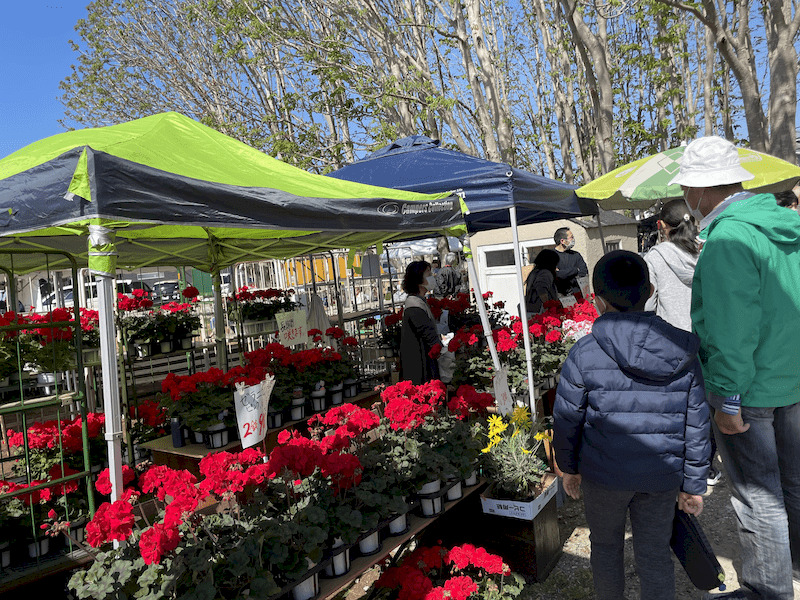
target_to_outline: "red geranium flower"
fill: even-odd
[[[148,529],[143,532],[139,542],[140,551],[145,564],[160,564],[162,557],[173,550],[179,545],[180,537],[177,527],[170,527],[157,522],[154,526]]]
[[[191,285],[187,287],[182,291],[182,297],[189,299],[196,298],[199,294],[199,290],[195,287]]]
[[[545,336],[545,341],[548,343],[553,343],[559,341],[561,338],[561,332],[557,330],[553,330],[548,332]]]
[[[327,329],[325,333],[328,337],[331,337],[335,339],[342,339],[345,335],[345,331],[341,328],[334,326]]]
[[[87,523],[86,530],[87,541],[91,546],[96,548],[109,541],[124,541],[131,535],[135,520],[131,504],[121,499],[112,504],[107,502],[100,505],[97,510],[93,519]]]
[[[110,479],[110,469],[106,467],[98,476],[95,486],[98,492],[104,495],[111,495],[112,491],[112,485]],[[126,465],[122,465],[122,472],[123,488],[129,485],[134,480],[136,475],[135,471]]]

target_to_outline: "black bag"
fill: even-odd
[[[702,590],[711,590],[718,587],[724,591],[724,573],[710,543],[706,537],[696,517],[679,509],[676,502],[672,536],[670,542],[673,552],[681,563],[693,585]]]

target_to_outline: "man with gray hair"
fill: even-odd
[[[714,432],[732,490],[732,502],[738,521],[743,563],[740,589],[706,598],[793,600],[793,573],[800,574],[800,373],[797,341],[800,337],[800,215],[777,205],[774,195],[745,192],[741,183],[754,177],[741,166],[735,145],[714,135],[694,140],[685,150],[678,175],[670,182],[680,184],[689,210],[700,223],[701,239],[705,239],[693,280],[691,310],[693,329],[701,340],[699,356],[702,363],[708,400],[712,408]]]

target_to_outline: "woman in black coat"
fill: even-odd
[[[408,264],[402,285],[408,296],[405,302],[401,332],[400,352],[401,368],[401,380],[409,380],[416,386],[439,378],[437,361],[429,356],[429,352],[441,341],[436,329],[436,323],[424,296],[436,286],[431,270],[431,265],[425,261],[416,261]]]
[[[528,276],[525,286],[525,294],[526,310],[528,315],[534,315],[540,313],[546,301],[558,299],[558,294],[555,284],[555,272],[560,258],[558,252],[548,249],[542,249],[534,260],[535,267]]]

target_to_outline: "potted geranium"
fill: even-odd
[[[386,570],[374,585],[380,592],[377,598],[391,598],[399,591],[399,597],[432,600],[444,600],[448,598],[477,598],[497,600],[508,600],[518,597],[522,591],[525,583],[522,577],[513,573],[500,556],[491,554],[484,549],[470,544],[463,544],[449,550],[441,546],[426,547],[419,546],[403,558],[401,563]]]
[[[70,420],[35,422],[29,425],[26,431],[16,431],[9,429],[7,433],[9,450],[15,455],[14,473],[19,476],[30,476],[35,479],[47,479],[53,466],[59,463],[62,455],[68,465],[76,469],[83,469],[83,423],[81,417]],[[104,414],[88,413],[86,423],[90,461],[92,465],[100,465],[107,457],[103,436]],[[27,439],[27,453],[24,451]]]
[[[184,425],[188,426],[194,433],[196,443],[204,443],[213,449],[227,445],[229,439],[228,428],[235,426],[235,417],[233,391],[226,373],[216,368],[212,368],[207,371],[199,372],[192,375],[180,376],[170,372],[162,383],[161,403],[168,409],[170,417],[178,417]]]
[[[81,341],[84,365],[91,363],[95,364],[99,362],[100,358],[99,353],[100,343],[99,320],[99,315],[98,311],[80,307]]]
[[[132,344],[129,350],[130,354],[136,353],[140,357],[150,356],[153,352],[154,345],[158,338],[158,334],[153,316],[149,310],[154,304],[143,289],[135,289],[130,297],[119,292],[117,296],[118,318],[117,326],[122,332],[124,342]]]
[[[51,386],[61,379],[60,373],[74,366],[75,347],[73,343],[74,333],[72,325],[73,314],[69,310],[62,308],[57,308],[44,315],[33,314],[29,315],[28,320],[32,326],[41,325],[28,331],[31,340],[29,360],[37,367],[40,372],[38,376],[39,383],[46,384],[45,393],[53,393]],[[63,325],[53,325],[60,322]]]
[[[381,394],[384,415],[388,421],[388,428],[385,435],[392,443],[403,448],[406,455],[401,460],[409,463],[411,483],[423,497],[421,502],[423,515],[430,516],[440,513],[443,507],[441,496],[436,495],[441,489],[442,480],[446,478],[450,467],[446,454],[441,450],[448,442],[449,432],[453,424],[452,420],[444,407],[446,400],[446,388],[442,382],[435,380],[415,387],[410,381],[402,381],[385,389]]]
[[[28,320],[24,316],[9,311],[0,315],[0,387],[8,386],[10,375],[20,373],[30,355],[30,336],[20,335],[20,330],[4,328],[27,324]]]
[[[277,327],[275,320],[276,314],[293,310],[299,305],[291,300],[295,290],[268,289],[264,290],[252,290],[245,285],[231,297],[227,299],[227,311],[230,320],[241,323],[243,331],[246,335],[270,331],[274,331]]]

